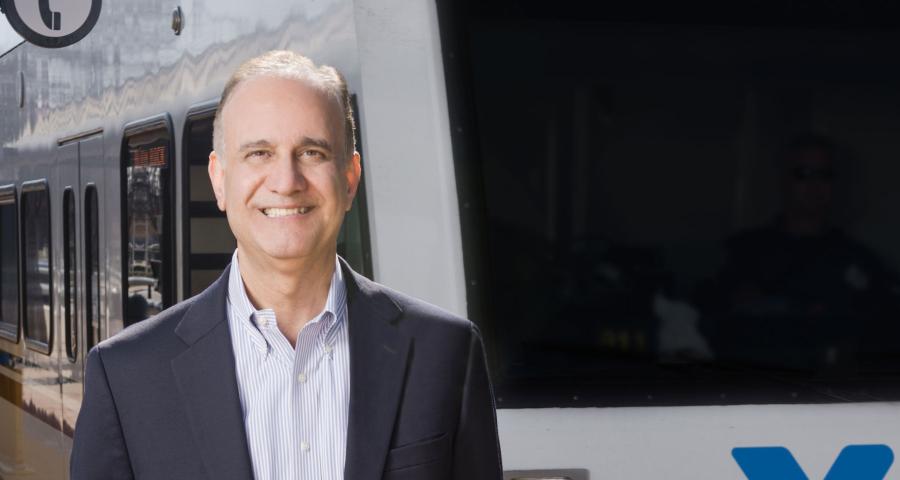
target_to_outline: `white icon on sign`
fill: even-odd
[[[49,0],[39,0],[39,8],[41,19],[46,27],[52,30],[61,30],[61,13],[50,9]]]

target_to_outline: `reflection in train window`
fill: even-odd
[[[99,251],[99,205],[97,189],[95,185],[90,185],[85,189],[84,207],[84,251],[85,257],[84,268],[85,276],[84,280],[86,305],[85,314],[86,337],[88,350],[98,343],[103,337],[103,331],[101,319],[101,295]]]
[[[75,197],[72,188],[66,188],[63,194],[63,267],[64,311],[65,346],[67,356],[70,361],[76,361],[77,357],[78,335],[78,326],[77,322],[78,312],[77,289],[76,285],[77,281],[76,236]]]
[[[155,124],[153,128],[144,128],[127,134],[123,148],[123,215],[124,241],[123,252],[125,289],[124,302],[124,322],[126,326],[147,318],[173,303],[174,277],[172,194],[172,179],[173,171],[170,150],[171,135],[166,124]]]
[[[52,314],[51,303],[52,281],[51,277],[50,200],[46,180],[23,183],[21,196],[22,216],[23,271],[24,309],[24,331],[27,344],[34,349],[49,354],[52,344]]]
[[[212,129],[215,107],[211,106],[189,117],[184,138],[185,156],[184,185],[186,194],[183,215],[184,221],[183,236],[185,259],[184,297],[187,298],[200,292],[211,284],[221,273],[230,260],[236,246],[236,242],[227,222],[225,214],[218,209],[216,203],[207,171],[208,157],[212,149]]]
[[[18,221],[15,185],[0,186],[0,337],[13,341],[18,341],[19,295],[18,275],[19,271],[18,242]]]
[[[446,62],[464,85],[461,101],[451,100],[458,179],[472,314],[488,333],[500,406],[609,405],[818,402],[900,399],[900,224],[892,207],[900,202],[899,72],[895,59],[900,30],[868,28],[888,17],[857,2],[838,0],[834,11],[803,12],[802,3],[764,1],[757,12],[731,17],[731,4],[637,2],[567,4],[548,11],[542,2],[493,0],[485,2],[457,2],[456,55]]]

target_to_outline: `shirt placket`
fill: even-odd
[[[258,373],[265,381],[267,390],[272,391],[284,390],[284,383],[286,379],[289,383],[292,371],[293,357],[293,351],[289,343],[279,330],[274,312],[270,309],[257,310],[252,314],[251,319],[255,325],[258,332],[264,340],[265,350],[260,368],[266,371]],[[277,395],[269,399],[272,403],[262,409],[261,415],[270,415],[275,411],[284,419],[284,423],[270,425],[276,433],[277,438],[285,438],[284,433],[291,435],[297,414],[295,403],[291,401],[280,401]],[[270,468],[274,478],[286,478],[290,476],[290,472],[296,471],[294,455],[285,455],[284,449],[278,445],[272,445]],[[268,418],[260,420],[264,424],[272,421]]]
[[[321,381],[319,344],[323,336],[322,332],[327,324],[329,312],[324,312],[321,316],[308,324],[302,329],[298,336],[295,358],[295,369],[297,380],[294,391],[295,395],[294,402],[299,416],[297,425],[300,436],[300,478],[320,478],[319,463],[324,460],[323,449],[327,446],[321,445],[320,422],[315,413],[320,411],[318,403],[320,395]]]

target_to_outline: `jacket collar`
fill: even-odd
[[[226,314],[226,296],[228,277],[227,268],[225,273],[212,285],[194,299],[175,330],[176,334],[187,344],[188,348],[170,362],[172,370],[200,456],[210,478],[235,480],[253,478],[253,473],[243,420],[243,413],[238,392],[234,357]]]
[[[364,480],[381,479],[392,435],[405,378],[411,339],[398,326],[402,309],[385,292],[383,287],[356,273],[341,258],[341,263],[344,270],[348,295],[348,316],[350,359],[350,396],[345,473],[344,478]]]

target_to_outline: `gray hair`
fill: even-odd
[[[273,50],[248,60],[239,66],[226,83],[215,115],[213,127],[213,146],[218,156],[224,160],[224,131],[222,123],[222,113],[231,95],[237,86],[243,82],[258,77],[272,77],[298,80],[321,91],[339,103],[342,110],[344,125],[343,154],[339,161],[344,162],[356,150],[355,129],[356,129],[350,95],[344,78],[336,68],[327,65],[317,66],[308,58],[294,52],[283,50]]]

